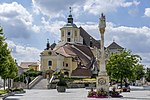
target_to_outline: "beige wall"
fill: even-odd
[[[65,58],[64,61],[64,68],[70,70],[69,72],[69,76],[71,76],[72,71],[76,69],[77,67],[77,62],[73,62],[72,59],[73,58]],[[68,67],[66,67],[66,62],[68,65]]]
[[[41,70],[45,71],[49,69],[49,67],[51,67],[52,70],[56,70],[57,64],[57,57],[55,56],[41,56],[41,67],[42,69]],[[52,61],[52,66],[49,66],[48,65],[48,61]]]
[[[41,54],[41,67],[42,69],[40,70],[45,71],[49,69],[49,67],[51,67],[51,69],[55,71],[58,66],[58,58],[57,57],[59,56],[48,56],[50,55],[45,56],[47,55],[43,56]],[[70,58],[68,57],[69,58],[61,56],[62,60],[61,58],[61,67],[60,65],[61,69],[65,69],[69,70],[68,73],[69,71],[69,75],[70,77],[73,69],[74,71],[77,67],[77,62],[73,62],[71,56]],[[51,60],[52,61],[52,65],[53,66],[48,66],[48,61]],[[68,67],[65,65],[68,64]]]
[[[68,37],[71,38],[71,42],[82,43],[83,43],[83,40],[80,35],[80,31],[79,28],[61,28],[61,42],[67,42],[67,39]],[[69,32],[72,34],[69,36],[67,36],[68,31]]]

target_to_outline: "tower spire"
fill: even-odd
[[[70,11],[69,10],[70,13],[68,17],[68,23],[69,23],[73,24],[73,20],[71,12],[71,9],[72,11],[71,7],[69,7]]]

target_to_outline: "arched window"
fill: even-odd
[[[66,63],[66,67],[68,67],[68,63]]]
[[[52,66],[52,61],[48,61],[48,66]]]
[[[68,36],[72,35],[70,34],[72,33],[68,32]]]

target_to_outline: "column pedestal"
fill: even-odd
[[[103,73],[99,75],[98,75],[96,79],[96,85],[97,91],[101,91],[102,89],[107,92],[109,92],[109,75],[108,77],[107,73]]]

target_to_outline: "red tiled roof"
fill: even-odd
[[[66,57],[77,57],[81,60],[84,65],[86,65],[91,62],[91,61],[94,56],[92,52],[89,47],[84,45],[79,44],[75,44],[67,43],[63,45],[62,46],[55,50],[55,52],[60,54]]]
[[[30,65],[35,66],[39,65],[38,62],[21,62],[20,67],[23,68],[29,68],[29,66],[32,66]]]
[[[71,76],[92,76],[92,74],[89,68],[88,70],[87,68],[82,67],[80,68],[76,68],[78,69],[73,70]]]
[[[91,50],[88,46],[84,45],[74,45],[83,52],[90,57],[93,57],[94,56],[92,52],[91,51]]]

